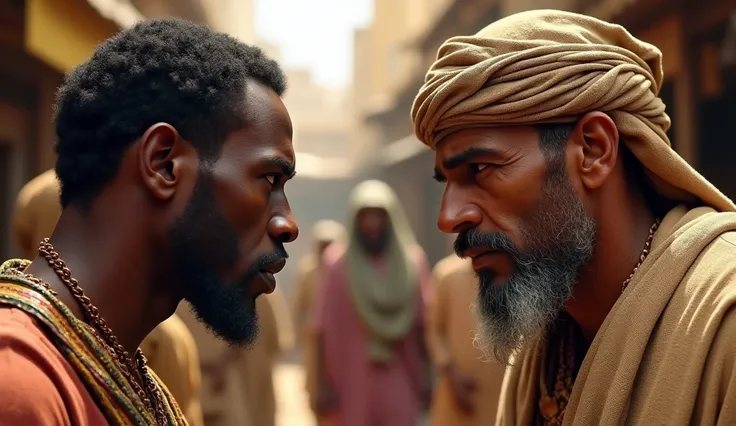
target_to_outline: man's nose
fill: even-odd
[[[294,241],[298,238],[299,230],[298,225],[290,209],[286,214],[277,215],[271,218],[269,225],[269,233],[272,238],[283,243],[289,243]]]
[[[443,194],[442,201],[437,223],[438,227],[442,232],[450,234],[455,233],[459,233],[465,230],[477,227],[482,222],[482,212],[476,205],[468,202],[466,198],[462,196],[462,191],[453,188],[448,186]]]

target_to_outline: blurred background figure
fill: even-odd
[[[317,392],[317,352],[313,322],[315,302],[321,280],[324,251],[332,244],[336,242],[342,242],[345,232],[344,227],[336,221],[330,220],[322,220],[313,225],[311,238],[314,246],[314,251],[306,255],[300,260],[294,284],[292,300],[292,317],[298,330],[297,337],[297,342],[301,352],[301,358],[305,376],[305,387],[308,394],[310,406],[316,415],[315,407]]]
[[[329,419],[330,424],[340,426],[394,426],[417,425],[421,416],[422,404],[428,396],[430,378],[424,343],[424,306],[429,276],[425,253],[416,243],[394,191],[384,182],[373,180],[361,183],[354,189],[349,202],[352,214],[347,245],[328,247],[324,277],[321,285],[316,316],[316,330],[319,342],[319,379],[317,405],[318,412]]]
[[[145,338],[140,347],[146,357],[148,363],[165,384],[178,403],[187,420],[189,426],[204,426],[204,421],[201,409],[199,394],[201,383],[201,379],[197,349],[193,336],[178,315],[174,314],[158,326]]]
[[[188,302],[182,302],[176,312],[192,333],[199,354],[201,377],[200,397],[202,414],[205,426],[225,426],[248,425],[249,408],[246,404],[245,382],[242,378],[247,374],[242,371],[242,360],[241,356],[244,350],[229,347],[227,343],[215,337],[206,329],[205,325],[198,321]],[[256,308],[258,309],[258,298]]]
[[[276,425],[277,402],[274,385],[274,370],[282,354],[292,348],[294,344],[294,333],[289,314],[288,305],[281,289],[277,286],[273,293],[259,297],[256,301],[256,305],[260,328],[259,338],[252,348],[249,348],[241,353],[240,372],[244,384],[245,398],[244,402],[248,407],[248,420],[242,426],[272,426]]]
[[[470,260],[459,258],[453,254],[438,262],[432,273],[433,293],[429,302],[427,336],[428,345],[432,359],[439,377],[433,394],[431,417],[431,425],[474,426],[494,425],[505,366],[493,360],[473,344],[477,320],[472,308],[477,298],[477,280]]]
[[[260,327],[258,339],[252,347],[242,348],[231,347],[208,332],[205,326],[198,321],[186,302],[182,303],[177,312],[190,328],[200,353],[202,378],[201,396],[202,410],[206,426],[274,426],[277,409],[274,381],[274,368],[281,354],[293,346],[294,338],[287,303],[281,290],[277,287],[273,293],[259,297],[256,301],[256,306]]]
[[[199,399],[200,374],[197,351],[192,335],[182,321],[175,314],[157,327],[144,340],[141,347],[148,360],[148,365],[157,374],[174,396],[191,426],[202,426],[203,422]],[[37,256],[39,242],[51,235],[61,214],[60,188],[53,169],[45,172],[33,179],[20,190],[16,202],[13,219],[13,233],[17,244],[21,249],[23,258],[31,260]]]
[[[51,169],[34,178],[23,187],[17,197],[13,218],[13,235],[21,253],[23,259],[33,260],[38,254],[38,247],[40,242],[51,235],[61,214],[60,195],[60,190],[55,171]]]

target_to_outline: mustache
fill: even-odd
[[[514,257],[518,257],[523,254],[520,249],[516,246],[509,236],[501,232],[485,232],[475,229],[471,229],[459,233],[453,245],[453,248],[457,256],[465,259],[464,252],[471,249],[485,249],[506,252]]]
[[[275,250],[272,252],[261,254],[253,263],[249,269],[258,271],[263,269],[274,263],[281,262],[279,261],[287,260],[289,256],[284,247],[283,244],[278,244]]]
[[[290,257],[282,244],[278,244],[274,251],[259,255],[250,265],[239,281],[245,286],[251,281],[252,277],[264,270],[269,266],[280,261],[284,261]]]

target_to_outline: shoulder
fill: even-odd
[[[444,258],[437,263],[433,269],[433,279],[437,282],[444,282],[460,276],[470,275],[473,273],[471,264],[468,259],[462,259],[453,254]]]
[[[26,205],[32,202],[33,200],[46,194],[58,194],[59,190],[59,184],[54,170],[49,170],[34,178],[25,185],[20,191],[17,199],[19,204]]]
[[[43,333],[35,321],[21,310],[0,306],[0,370],[2,374],[0,387],[0,424],[70,425],[67,405],[71,403],[78,408],[84,405],[84,399],[78,379],[70,366]]]
[[[160,324],[147,336],[141,344],[141,348],[145,355],[149,353],[153,354],[162,348],[169,348],[173,350],[180,347],[179,352],[186,353],[196,352],[196,344],[193,336],[189,329],[181,318],[175,313]]]
[[[437,278],[441,278],[453,272],[458,269],[466,263],[465,260],[462,259],[453,254],[452,254],[437,262],[433,269],[433,273]]]

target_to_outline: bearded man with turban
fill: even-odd
[[[736,206],[673,151],[665,132],[671,124],[659,95],[663,78],[660,50],[637,39],[620,26],[573,13],[541,10],[521,13],[496,21],[475,35],[451,38],[442,45],[411,110],[417,137],[436,151],[435,175],[445,186],[438,224],[442,231],[457,234],[456,253],[471,260],[478,279],[478,310],[482,320],[478,338],[492,348],[497,358],[508,363],[496,425],[736,425]]]

